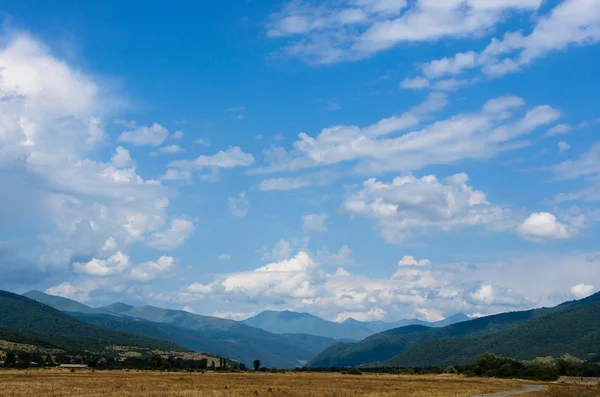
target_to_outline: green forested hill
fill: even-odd
[[[179,310],[172,310],[149,306],[134,307],[123,303],[118,303],[95,309],[71,300],[37,292],[34,297],[42,302],[64,308],[78,308],[79,313],[66,312],[86,322],[108,328],[132,332],[173,342],[190,349],[230,358],[248,365],[258,358],[265,367],[293,368],[304,364],[321,351],[333,344],[336,340],[324,337],[300,334],[274,334],[236,321],[195,314]]]
[[[322,352],[311,361],[310,367],[352,367],[379,362],[383,362],[425,341],[446,338],[462,338],[466,337],[488,335],[498,332],[511,329],[530,320],[542,317],[583,306],[600,300],[600,292],[582,300],[567,302],[555,307],[516,312],[503,313],[454,324],[441,328],[421,330],[408,327],[404,327],[376,334],[357,343],[343,343],[337,344]]]
[[[555,313],[528,321],[511,329],[486,335],[463,338],[448,338],[428,340],[415,346],[384,362],[383,366],[438,366],[471,364],[479,357],[486,353],[493,353],[521,360],[528,360],[546,356],[560,357],[566,354],[572,355],[581,359],[589,359],[600,352],[600,302],[593,302],[582,306]]]
[[[181,347],[171,342],[167,342],[141,335],[94,326],[78,320],[49,306],[19,295],[4,291],[0,291],[0,339],[20,343],[29,343],[36,341],[38,345],[68,349],[75,349],[93,351],[102,351],[108,346],[127,346],[141,348],[183,351]]]
[[[71,313],[75,317],[92,324],[98,325],[103,327],[128,331],[174,342],[184,347],[200,352],[206,352],[230,358],[250,366],[255,359],[259,359],[263,365],[270,367],[291,368],[300,365],[302,360],[307,360],[336,341],[332,339],[299,334],[285,335],[276,335],[260,330],[248,334],[247,327],[243,327],[238,330],[233,329],[223,330],[218,328],[197,330],[175,326],[171,324],[155,322],[124,316],[118,317],[109,315],[95,314]]]

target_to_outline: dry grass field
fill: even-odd
[[[259,373],[208,373],[202,374],[145,372],[99,371],[93,372],[84,370],[73,373],[65,370],[0,371],[0,396],[7,397],[43,396],[48,397],[68,396],[79,397],[151,397],[166,396],[171,397],[206,396],[222,397],[252,396],[287,397],[397,396],[410,397],[462,397],[520,389],[523,385],[519,382],[491,379],[466,378],[458,376],[433,376],[353,375],[294,373],[281,374]],[[600,390],[597,386],[565,385],[550,385],[547,391],[529,395],[540,397],[585,397],[600,396]]]

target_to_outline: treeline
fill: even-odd
[[[458,366],[407,367],[367,367],[358,369],[338,368],[333,367],[327,368],[311,368],[303,367],[295,370],[302,372],[335,372],[353,375],[359,375],[363,373],[414,374],[420,375],[435,374],[461,374],[467,376],[474,376],[504,378],[513,378],[534,380],[551,381],[557,380],[560,376],[591,377],[600,377],[600,354],[586,362],[569,357],[547,360],[521,361],[488,353],[479,358],[475,364]]]
[[[224,358],[216,358],[210,361],[206,358],[196,360],[192,359],[186,359],[172,355],[166,358],[157,354],[147,354],[136,357],[128,357],[122,361],[117,356],[85,353],[86,352],[45,354],[41,352],[26,352],[22,351],[14,352],[8,351],[5,357],[0,357],[1,366],[9,368],[52,367],[64,364],[72,364],[85,365],[90,368],[105,369],[128,369],[169,371],[174,370],[184,370],[188,371],[197,370],[246,370],[246,365]]]

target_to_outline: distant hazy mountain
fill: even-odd
[[[245,324],[275,333],[300,333],[334,338],[340,340],[361,340],[371,335],[391,329],[412,325],[420,325],[428,327],[441,327],[470,319],[465,314],[457,314],[437,322],[428,322],[416,319],[406,319],[393,322],[374,321],[372,322],[363,322],[350,318],[341,323],[325,320],[316,316],[306,313],[301,313],[289,311],[265,311],[257,315],[244,321]]]
[[[285,333],[300,333],[328,337],[338,339],[360,340],[374,333],[370,328],[361,323],[340,323],[329,321],[307,313],[300,313],[289,311],[265,311],[253,317],[243,321],[245,324],[271,332],[280,334]]]
[[[22,295],[26,297],[32,299],[50,306],[63,312],[99,313],[105,313],[103,310],[90,307],[77,301],[57,296],[49,295],[39,291],[33,290]]]
[[[439,365],[451,362],[455,364],[465,363],[475,359],[479,353],[492,352],[513,354],[517,357],[529,357],[533,354],[550,355],[558,352],[579,354],[584,351],[584,344],[600,349],[600,332],[588,333],[595,328],[600,328],[600,316],[594,317],[598,310],[595,306],[600,300],[600,292],[585,299],[567,302],[555,307],[505,313],[469,320],[439,328],[427,328],[420,326],[411,326],[392,329],[369,337],[357,343],[340,343],[333,345],[321,353],[311,361],[310,367],[352,367],[385,362],[389,365],[398,363],[405,366],[424,365]],[[566,316],[560,316],[550,322],[541,319],[554,314],[564,312]],[[577,321],[577,316],[565,313],[581,307],[581,320]]]
[[[68,314],[88,323],[117,330],[131,332],[176,343],[186,348],[200,352],[214,354],[233,359],[251,366],[253,360],[259,359],[263,365],[268,367],[291,368],[305,364],[317,354],[336,342],[334,339],[311,335],[295,334],[274,334],[236,321],[207,316],[198,315],[184,311],[164,309],[152,306],[136,307],[122,303],[118,303],[95,309],[65,298],[61,298],[42,293],[29,293],[41,302],[70,309],[77,308],[78,311],[67,310]]]

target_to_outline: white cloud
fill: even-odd
[[[592,145],[589,150],[584,153],[579,159],[565,161],[555,166],[553,170],[559,178],[568,179],[591,175],[600,174],[600,141]]]
[[[120,146],[115,149],[115,153],[111,158],[111,162],[117,167],[122,168],[127,166],[131,164],[132,162],[129,151],[128,150]]]
[[[426,260],[405,260],[391,277],[373,278],[351,273],[340,267],[332,273],[326,272],[319,263],[306,252],[301,250],[295,256],[284,258],[252,270],[218,276],[207,284],[193,283],[180,292],[189,301],[210,299],[214,303],[224,301],[235,302],[241,313],[277,306],[296,311],[306,311],[339,321],[352,317],[359,320],[391,320],[416,316],[425,320],[434,321],[457,312],[474,313],[486,313],[534,304],[513,290],[477,280],[481,273],[472,267],[464,265],[435,265]]]
[[[194,141],[194,142],[202,146],[210,146],[210,140],[209,140],[205,138],[199,138]]]
[[[157,260],[143,263],[138,266],[133,268],[130,273],[131,277],[139,281],[144,282],[149,282],[154,280],[160,275],[164,274],[173,270],[175,259],[169,256],[162,256]]]
[[[169,135],[169,130],[157,123],[155,123],[150,126],[142,126],[122,133],[118,138],[118,142],[124,142],[139,146],[159,146]]]
[[[320,263],[324,265],[334,265],[342,268],[346,266],[354,264],[354,259],[352,255],[352,250],[345,244],[338,252],[331,252],[324,248],[319,249],[316,254],[316,260]]]
[[[178,145],[169,145],[167,146],[161,147],[158,152],[160,154],[174,154],[181,153],[185,151],[183,148]]]
[[[247,215],[249,211],[250,207],[250,203],[246,196],[246,192],[240,192],[237,197],[228,197],[228,203],[229,209],[232,215],[239,217],[243,217]]]
[[[127,270],[130,266],[129,257],[121,252],[120,251],[105,259],[97,259],[95,258],[86,263],[74,263],[73,266],[76,272],[83,273],[94,276],[106,276],[118,274],[121,274]]]
[[[571,295],[577,299],[581,299],[586,297],[590,295],[594,292],[595,287],[593,285],[589,285],[585,284],[581,284],[575,285],[571,287],[570,291]]]
[[[282,239],[275,244],[271,251],[263,251],[263,259],[282,260],[289,258],[292,252],[291,245],[287,240]]]
[[[160,177],[161,180],[168,181],[190,181],[192,178],[192,173],[189,171],[180,170],[176,169],[170,168]]]
[[[401,87],[407,89],[418,90],[430,87],[430,83],[428,79],[418,76],[420,77],[412,78],[413,79],[408,78],[402,81],[401,83]]]
[[[485,159],[506,151],[530,145],[526,137],[541,127],[552,123],[560,117],[559,111],[545,105],[524,110],[524,100],[516,97],[499,97],[486,102],[479,112],[458,114],[446,119],[419,126],[421,122],[444,107],[447,102],[447,96],[433,93],[421,104],[398,116],[393,116],[366,127],[348,126],[335,126],[323,129],[315,138],[301,132],[290,153],[281,147],[272,147],[264,152],[264,164],[250,173],[267,173],[298,170],[308,168],[330,166],[344,162],[355,162],[355,172],[370,174],[392,171],[413,171],[432,165],[453,164],[464,159]],[[266,188],[289,185],[296,186],[306,183],[303,179],[276,179],[264,184]]]
[[[202,155],[191,161],[187,160],[181,160],[175,161],[170,164],[170,167],[179,168],[187,170],[199,170],[207,168],[218,168],[231,169],[237,167],[245,167],[254,164],[254,157],[250,153],[245,153],[238,147],[230,147],[225,151],[220,151],[211,156]]]
[[[230,261],[232,259],[232,255],[227,253],[226,253],[219,255],[218,260],[221,261]]]
[[[563,153],[569,150],[571,147],[568,143],[564,141],[560,141],[558,144],[559,152],[562,153]]]
[[[572,237],[572,236],[576,231],[569,225],[559,222],[553,214],[545,212],[538,213],[533,213],[518,226],[517,231],[518,234],[525,239],[540,243],[555,240],[566,240]]]
[[[181,218],[177,218],[172,220],[171,224],[168,229],[162,231],[158,231],[153,234],[147,243],[147,245],[160,250],[172,250],[182,245],[193,232],[195,229],[194,225],[191,221]]]
[[[463,1],[455,0],[441,2],[424,0],[409,2],[404,0],[382,1],[367,0],[355,1],[346,0],[338,2],[328,1],[317,4],[301,1],[292,1],[279,12],[272,15],[267,34],[270,38],[286,39],[288,43],[283,49],[284,54],[298,57],[310,63],[326,64],[369,57],[380,51],[388,49],[402,43],[432,42],[440,39],[453,37],[464,38],[476,37],[490,30],[497,24],[515,12],[532,12],[538,9],[542,0],[492,2],[476,0]]]
[[[471,70],[479,70],[488,77],[498,77],[511,73],[518,72],[535,61],[554,51],[562,51],[572,46],[579,45],[591,45],[600,41],[600,3],[594,0],[566,0],[559,3],[548,13],[538,18],[533,19],[534,25],[529,34],[524,36],[523,30],[505,33],[502,39],[493,38],[487,47],[479,53],[473,51],[458,53],[453,56],[432,61],[423,65],[421,69],[424,75],[431,79],[459,75]],[[570,126],[563,124],[550,129],[547,135],[552,135],[570,132]],[[542,1],[523,3],[523,9],[536,10]],[[507,3],[502,6],[508,9],[516,5]],[[457,1],[452,3],[458,4],[463,2]]]
[[[465,173],[453,175],[441,181],[434,175],[425,176],[419,179],[411,175],[396,178],[389,184],[378,181],[374,178],[365,181],[360,189],[349,194],[342,205],[342,209],[350,215],[368,217],[376,220],[381,234],[388,243],[400,243],[416,235],[437,229],[447,231],[460,227],[473,226],[487,226],[492,229],[503,228],[509,217],[509,211],[500,207],[494,206],[487,202],[485,194],[467,185],[468,177]]]
[[[398,262],[398,266],[426,266],[430,265],[430,261],[426,259],[418,260],[417,260],[412,256],[405,256]]]
[[[336,315],[335,321],[342,322],[350,318],[360,321],[366,322],[369,321],[382,321],[386,318],[387,312],[380,308],[373,308],[366,312],[343,312]]]
[[[572,131],[572,127],[568,124],[559,124],[549,129],[545,135],[548,136],[552,136],[571,133],[570,132]]]
[[[328,214],[324,213],[313,213],[311,214],[307,214],[302,216],[303,230],[306,232],[312,231],[316,231],[323,232],[327,230],[326,222],[329,216]]]
[[[13,193],[28,200],[27,205],[19,205],[22,215],[0,202],[0,219],[4,219],[8,211],[18,218],[27,216],[43,226],[40,239],[35,241],[38,267],[42,270],[50,268],[58,274],[69,271],[74,258],[96,258],[97,262],[86,263],[76,259],[78,269],[85,273],[113,266],[100,262],[106,260],[105,243],[111,241],[111,253],[121,252],[125,257],[130,246],[143,243],[153,233],[161,229],[168,218],[166,192],[158,181],[143,179],[132,165],[131,156],[119,145],[108,162],[97,159],[98,148],[108,143],[103,128],[103,118],[120,107],[123,101],[83,71],[52,55],[51,50],[32,37],[20,33],[10,37],[4,37],[0,50],[0,112],[3,116],[0,125],[0,177],[27,181],[27,184],[14,184]],[[128,128],[138,128],[131,123],[127,122]]]
[[[170,139],[177,140],[181,140],[183,138],[184,134],[184,132],[180,130],[178,130],[171,134]]]

